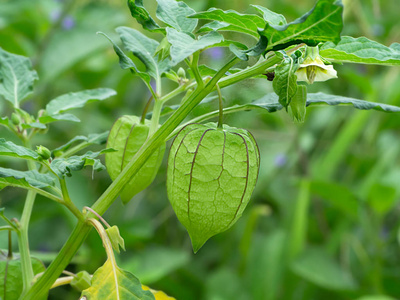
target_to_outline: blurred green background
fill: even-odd
[[[119,198],[104,216],[108,222],[119,226],[127,251],[118,256],[120,266],[134,273],[142,282],[179,299],[204,299],[211,300],[234,299],[297,300],[342,299],[379,300],[400,299],[400,250],[399,246],[400,188],[400,115],[355,110],[350,107],[314,107],[307,110],[306,123],[295,125],[284,111],[274,113],[244,112],[225,116],[228,125],[247,128],[254,134],[261,150],[261,167],[259,180],[251,201],[242,217],[233,228],[210,239],[197,254],[193,254],[187,233],[177,220],[167,199],[165,184],[166,158],[154,183],[124,207]],[[114,28],[123,25],[143,30],[131,16],[124,0],[87,0],[1,0],[0,5],[0,46],[7,51],[30,57],[40,77],[33,96],[23,104],[23,108],[34,114],[54,97],[72,91],[101,87],[114,88],[119,94],[106,101],[89,104],[78,113],[82,123],[55,123],[46,135],[37,135],[33,145],[43,144],[51,149],[60,146],[76,135],[102,132],[110,129],[115,119],[124,114],[140,115],[150,94],[142,82],[119,67],[117,58],[107,40],[95,33],[102,30],[118,42]],[[400,106],[400,68],[337,64],[338,79],[311,85],[308,92],[318,91]],[[399,0],[347,0],[345,4],[344,35],[365,36],[387,45],[400,41]],[[48,264],[70,234],[75,222],[74,217],[62,207],[38,196],[31,221],[30,239],[32,251]],[[248,13],[255,13],[249,4],[258,4],[285,15],[289,22],[308,11],[315,3],[310,0],[252,1],[227,0],[191,1],[186,3],[199,12],[213,6]],[[95,174],[90,169],[75,174],[67,181],[73,200],[79,208],[92,204],[111,182],[105,171]],[[93,230],[67,270],[74,272],[86,270],[92,273],[104,263],[106,256],[100,239]],[[253,101],[272,91],[271,82],[254,78],[223,90],[226,106]],[[26,191],[8,188],[0,193],[0,207],[6,207],[6,216],[19,218]],[[223,50],[203,52],[202,62],[212,66],[219,66],[228,59],[229,53]],[[61,287],[51,291],[49,299],[77,299],[80,294],[69,287]],[[0,166],[24,169],[24,162],[0,158]],[[193,115],[216,109],[217,103],[208,103],[197,108]],[[0,105],[0,115],[10,115],[11,109],[4,100]],[[0,127],[0,136],[18,142],[9,132]],[[156,4],[154,0],[147,0],[145,4],[154,16]],[[7,248],[7,235],[2,233],[0,237],[0,248]],[[159,40],[161,35],[149,34]]]

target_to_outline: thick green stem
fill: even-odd
[[[192,71],[196,81],[199,88],[203,88],[204,84],[204,83],[198,68],[198,63],[200,54],[199,52],[195,52],[193,55],[193,59],[191,64],[190,67]]]
[[[216,84],[217,92],[218,92],[219,106],[219,113],[218,124],[218,128],[222,128],[223,126],[223,103],[222,94],[218,84]]]
[[[157,129],[159,125],[159,121],[163,104],[163,102],[158,99],[156,99],[154,104],[153,111],[149,132],[149,136],[151,136]]]
[[[59,180],[63,196],[63,203],[78,219],[82,221],[83,220],[83,216],[82,214],[72,201],[69,195],[65,179],[61,179]]]
[[[149,138],[116,179],[99,198],[91,208],[101,215],[107,210],[118,196],[120,192],[127,183],[139,170],[153,151],[159,147],[173,131],[186,117],[195,106],[214,89],[216,84],[225,73],[239,61],[239,58],[234,58],[219,71],[213,78],[203,89],[194,91],[190,98]],[[23,299],[36,299],[45,294],[68,264],[89,233],[91,226],[85,222],[79,221],[73,232],[56,258],[49,266],[46,271],[32,287],[28,293]],[[235,74],[235,79],[231,81],[231,84],[260,73],[253,73],[246,70],[243,75],[238,77],[239,72]],[[268,63],[264,63],[261,72],[277,63],[277,59],[273,59]],[[224,86],[229,85],[227,81]]]

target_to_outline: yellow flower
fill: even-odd
[[[306,57],[302,64],[301,63],[299,67],[295,74],[297,75],[297,81],[304,81],[310,84],[316,81],[325,81],[333,78],[337,78],[337,73],[334,69],[332,65],[325,65],[320,56],[319,57],[319,52],[318,47],[307,47],[306,52]]]

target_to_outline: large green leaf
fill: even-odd
[[[0,278],[1,282],[0,287],[0,298],[6,300],[19,299],[23,289],[23,278],[22,273],[21,262],[20,258],[8,259],[5,255],[0,254]],[[35,275],[45,271],[45,267],[41,261],[35,258],[31,259],[33,271]],[[47,296],[42,298],[38,298],[38,300],[47,299]]]
[[[260,42],[264,43],[263,37],[265,38],[267,43],[265,51],[267,51],[284,49],[291,45],[302,43],[312,46],[316,46],[318,43],[330,41],[336,43],[340,41],[340,33],[343,27],[342,18],[343,5],[342,5],[340,0],[319,0],[313,9],[298,19],[286,25],[278,26],[267,23],[264,29],[259,32],[262,37]]]
[[[190,16],[190,18],[212,20],[216,21],[210,23],[203,26],[201,31],[210,30],[215,30],[234,31],[248,34],[253,36],[257,38],[259,37],[258,30],[260,28],[264,28],[266,24],[263,18],[257,15],[249,14],[241,14],[233,10],[224,11],[220,9],[216,8],[211,8],[207,11],[197,13]]]
[[[301,277],[317,285],[327,289],[338,290],[353,290],[358,286],[351,274],[347,271],[341,268],[339,263],[334,260],[323,251],[319,249],[307,249],[299,258],[294,261],[291,267],[292,271]]]
[[[99,268],[94,274],[92,280],[92,286],[82,292],[82,297],[86,297],[87,300],[96,300],[100,299],[105,300],[123,300],[127,299],[134,300],[155,300],[155,298],[150,291],[144,291],[139,280],[131,273],[118,267],[113,258],[109,258],[102,267]]]
[[[155,79],[160,77],[163,73],[169,69],[169,60],[167,59],[159,62],[155,55],[156,50],[159,44],[156,40],[151,39],[134,29],[126,27],[118,27],[116,30],[118,34],[119,34],[125,48],[130,51],[141,60],[146,67],[148,74]]]
[[[19,107],[19,102],[26,98],[26,97],[32,93],[34,81],[38,79],[36,71],[32,69],[31,61],[26,57],[9,53],[0,48],[0,94],[8,101],[12,103],[15,107]]]
[[[128,6],[130,10],[132,17],[133,17],[142,25],[144,29],[151,31],[163,31],[163,30],[153,19],[145,8],[143,4],[143,0],[128,0]]]
[[[367,64],[390,65],[400,65],[400,43],[395,43],[388,47],[364,37],[355,38],[347,36],[343,36],[337,45],[331,42],[328,42],[323,45],[320,50],[320,55],[327,59],[337,62],[358,63]]]
[[[286,56],[282,61],[275,69],[275,74],[273,82],[273,88],[275,92],[279,97],[279,103],[286,108],[290,103],[292,99],[296,94],[297,88],[297,77],[295,73],[298,67],[293,58]]]
[[[18,187],[28,189],[36,188],[38,189],[43,188],[50,187],[55,185],[55,181],[53,177],[47,174],[41,174],[35,170],[29,171],[19,171],[11,169],[5,168],[0,167],[0,190],[5,187],[10,186]]]
[[[60,121],[65,121],[80,122],[80,119],[75,116],[75,115],[67,113],[68,114],[63,114],[45,115],[38,118],[40,119],[38,119],[41,124],[46,124],[55,122]]]
[[[157,17],[165,23],[179,31],[184,32],[192,32],[196,28],[197,24],[197,20],[188,18],[186,17],[195,13],[195,11],[182,1],[168,0],[157,0],[158,4],[156,13]]]
[[[38,160],[40,157],[38,153],[32,150],[22,146],[17,145],[10,141],[6,141],[5,139],[1,138],[0,139],[0,155],[16,157],[32,160]]]
[[[179,32],[173,28],[167,27],[167,36],[169,43],[171,43],[170,53],[172,60],[172,65],[176,65],[183,60],[197,51],[218,43],[219,43],[223,40],[223,36],[215,31],[213,31],[203,36],[201,36],[197,39],[192,38],[191,36],[183,32]]]
[[[51,169],[61,178],[65,176],[71,176],[71,171],[78,171],[82,169],[86,166],[93,166],[93,171],[100,171],[105,169],[105,166],[101,163],[99,159],[96,159],[98,156],[105,153],[115,151],[112,149],[106,149],[99,152],[93,152],[89,151],[83,155],[77,156],[73,156],[66,158],[57,158],[52,161],[50,165]]]
[[[139,71],[138,69],[132,60],[127,56],[125,54],[113,41],[109,36],[102,32],[98,32],[98,33],[103,35],[104,36],[112,43],[114,51],[115,51],[119,58],[119,63],[121,68],[124,69],[129,69],[132,73],[141,77],[144,81],[149,82],[150,82],[151,78],[150,77],[147,73]]]
[[[83,107],[87,102],[95,100],[103,100],[117,94],[114,90],[106,88],[97,88],[99,89],[88,90],[77,92],[68,93],[58,97],[50,101],[46,106],[46,110],[49,115],[56,115],[63,112],[73,109]]]

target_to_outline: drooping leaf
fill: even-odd
[[[159,62],[155,54],[157,48],[159,44],[156,40],[151,39],[147,37],[138,31],[131,28],[125,27],[118,27],[116,30],[118,34],[119,34],[125,48],[130,51],[141,60],[146,67],[148,74],[155,79],[159,77],[170,68],[168,59]]]
[[[144,291],[139,280],[131,273],[118,267],[113,259],[109,258],[102,267],[99,268],[94,274],[92,280],[92,286],[81,293],[81,299],[94,300],[100,299],[107,300],[123,300],[127,299],[136,300],[155,300],[155,298],[150,291]]]
[[[264,29],[258,32],[262,37],[266,38],[267,42],[265,51],[274,51],[283,49],[291,45],[304,43],[310,46],[316,46],[318,43],[330,41],[336,43],[340,41],[340,33],[343,27],[342,18],[343,5],[342,5],[340,0],[319,0],[313,9],[298,19],[286,25],[278,26],[267,23]]]
[[[370,40],[365,37],[354,38],[347,36],[343,36],[337,45],[331,42],[325,43],[320,49],[320,55],[331,61],[338,62],[370,64],[386,65],[390,66],[393,65],[400,65],[400,43],[395,43],[388,47],[377,42]]]
[[[125,54],[113,41],[112,39],[108,37],[109,36],[102,32],[98,32],[98,33],[103,35],[104,36],[112,43],[114,51],[115,51],[119,58],[119,63],[121,68],[124,69],[129,69],[133,74],[137,75],[147,82],[150,82],[151,78],[150,77],[147,73],[139,71],[133,61],[127,56]]]
[[[202,32],[207,28],[214,30],[234,31],[248,34],[257,38],[259,38],[258,29],[265,27],[266,23],[263,19],[257,15],[249,14],[241,14],[233,10],[229,10],[225,11],[217,8],[210,8],[208,11],[196,13],[190,16],[190,18],[203,19],[210,20],[214,20],[214,21],[202,27]]]
[[[0,167],[0,189],[10,186],[18,187],[27,189],[36,188],[46,188],[55,185],[55,179],[51,176],[47,174],[41,174],[35,170],[29,171],[19,171],[11,169],[5,168]]]
[[[172,59],[171,64],[175,65],[182,61],[186,58],[192,54],[197,51],[218,43],[223,40],[223,36],[217,32],[213,31],[203,36],[201,36],[197,39],[194,39],[189,35],[183,32],[180,32],[172,28],[167,27],[167,36],[168,40],[171,44],[170,53]]]
[[[143,4],[143,0],[128,0],[128,6],[130,10],[132,17],[134,17],[138,22],[138,23],[142,25],[144,29],[151,31],[163,31],[163,30],[153,19],[145,8]]]
[[[99,159],[96,159],[98,156],[105,153],[115,151],[111,149],[106,149],[99,152],[92,152],[90,151],[83,155],[77,156],[73,156],[66,158],[57,158],[52,161],[50,165],[51,169],[61,178],[65,176],[72,176],[71,171],[78,171],[82,169],[86,166],[92,166],[94,171],[100,171],[105,169],[105,166],[101,163]]]
[[[279,97],[279,103],[286,108],[291,102],[292,98],[296,95],[297,89],[297,77],[295,73],[298,67],[293,58],[288,56],[286,56],[282,61],[275,69],[275,76],[273,82],[273,88],[275,92]]]
[[[26,98],[26,97],[32,93],[34,81],[38,79],[38,76],[36,71],[32,69],[31,61],[26,57],[10,53],[0,48],[0,94],[8,101],[12,103],[14,107],[19,107],[19,102]]]
[[[5,255],[0,254],[0,278],[1,282],[0,287],[0,294],[1,299],[19,299],[23,289],[23,279],[22,272],[21,261],[19,257],[15,257],[14,259],[8,259]],[[45,267],[41,261],[37,259],[32,257],[31,261],[32,263],[32,268],[35,275],[44,271],[45,271]],[[39,298],[37,299],[40,300],[47,299],[47,296]]]
[[[295,94],[291,100],[288,106],[288,112],[292,119],[295,123],[303,123],[305,119],[306,111],[307,90],[306,86],[302,85],[299,85]]]
[[[353,290],[357,287],[357,283],[349,272],[341,268],[340,264],[334,260],[323,251],[319,249],[313,249],[311,248],[304,252],[299,258],[295,260],[291,267],[292,271],[301,277],[317,285],[327,289],[338,290]]]
[[[272,25],[286,25],[287,23],[286,18],[282,15],[274,12],[266,8],[259,5],[250,5],[253,7],[259,12],[263,15],[263,19],[268,23]]]
[[[0,155],[7,156],[15,157],[32,160],[39,160],[40,157],[38,153],[28,148],[21,146],[17,145],[10,141],[6,141],[5,139],[1,138],[0,139]]]
[[[83,107],[87,102],[95,100],[104,100],[116,94],[114,90],[106,88],[99,88],[97,89],[87,90],[65,94],[54,99],[49,102],[46,106],[46,110],[49,115],[54,115],[73,109]]]
[[[158,6],[156,12],[157,17],[165,23],[179,31],[191,33],[196,28],[197,24],[197,20],[188,18],[187,17],[195,13],[195,11],[182,1],[170,0],[157,0]]]
[[[106,143],[109,131],[108,131],[98,134],[90,134],[87,136],[77,136],[73,138],[65,144],[61,146],[54,149],[53,152],[58,151],[64,151],[68,150],[71,146],[73,144],[76,142],[86,142],[88,146],[89,145],[93,144],[97,144],[101,145]]]

